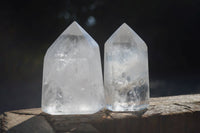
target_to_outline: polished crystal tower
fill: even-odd
[[[112,111],[138,111],[144,109],[148,106],[149,92],[149,87],[148,64],[148,58],[147,47],[145,43],[128,25],[124,23],[124,24],[119,27],[111,37],[107,40],[105,44],[104,61],[104,81],[106,100],[107,104],[107,108]]]
[[[57,39],[49,48],[46,53],[44,60],[43,76],[42,97],[42,110],[47,113],[55,115],[74,114],[91,114],[96,112],[100,110],[104,107],[104,95],[102,73],[100,55],[99,49],[98,45],[93,39],[80,25],[75,22],[73,22]]]

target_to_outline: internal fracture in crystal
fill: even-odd
[[[108,110],[117,111],[136,111],[144,109],[148,106],[149,94],[149,87],[148,64],[148,58],[147,47],[145,43],[128,25],[124,23],[123,25],[119,27],[115,33],[107,40],[105,44],[104,59],[104,81],[106,100]]]
[[[56,115],[67,114],[91,114],[96,112],[100,110],[104,107],[104,93],[103,86],[101,65],[99,48],[97,44],[88,33],[75,22],[73,22],[57,39],[49,48],[46,53],[44,60],[43,76],[42,97],[42,110],[47,113]]]

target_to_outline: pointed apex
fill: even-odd
[[[78,35],[76,36],[82,35],[86,32],[75,20],[74,22],[69,25],[68,28],[61,34],[65,34]]]
[[[122,44],[129,44],[134,45],[138,47],[142,47],[142,49],[147,49],[147,47],[145,43],[134,30],[125,23],[123,23],[112,35],[107,41],[106,44],[112,43],[117,44],[121,43]]]
[[[129,33],[133,32],[136,33],[132,30],[134,29],[130,29],[132,28],[125,23],[123,23],[117,30],[116,32],[128,32]]]
[[[92,46],[98,47],[98,45],[95,41],[82,27],[75,21],[71,23],[64,31],[57,39],[58,40],[63,40],[60,38],[64,38],[62,39],[67,40],[67,37],[71,37],[73,39],[81,39],[79,38],[83,39],[84,38],[87,42],[88,40],[88,44],[90,45],[94,45]]]
[[[126,27],[131,28],[125,23],[124,23],[119,27]]]
[[[81,26],[75,21],[74,21],[70,24],[76,26]]]

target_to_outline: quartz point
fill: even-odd
[[[124,23],[117,29],[111,37],[107,40],[105,44],[104,59],[104,81],[106,104],[108,110],[115,111],[139,111],[144,109],[148,107],[149,93],[149,87],[148,64],[148,56],[147,47],[145,43],[128,25]]]
[[[100,57],[99,46],[87,32],[77,23],[73,22],[57,39],[48,49],[44,58],[43,74],[42,97],[42,110],[49,114],[56,115],[79,114],[91,114],[97,112],[102,109],[105,105],[104,91],[102,75],[101,62]]]

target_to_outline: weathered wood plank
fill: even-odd
[[[104,110],[92,115],[60,115],[54,116],[43,113],[40,108],[33,109],[29,109],[12,111],[6,112],[0,116],[0,132],[26,132],[51,133],[55,132],[80,133],[80,132],[85,133],[135,133],[178,133],[200,133],[200,94],[195,95],[185,95],[168,97],[152,98],[150,100],[150,105],[147,110],[139,112],[112,112]]]
[[[43,132],[54,133],[54,131],[47,121],[46,121],[44,117],[40,115],[36,115],[32,114],[27,111],[27,112],[24,110],[21,112],[25,111],[24,113],[6,112],[4,114],[3,113],[1,118],[0,118],[2,122],[2,126],[0,126],[0,133],[2,132],[19,133],[28,133],[37,132],[41,133]]]

